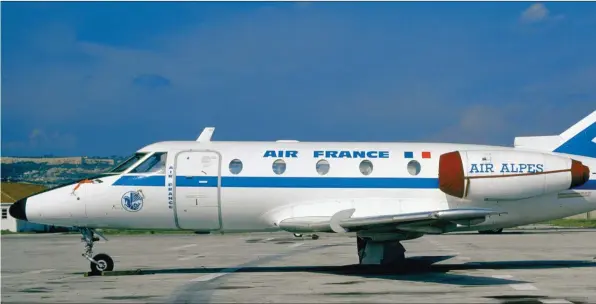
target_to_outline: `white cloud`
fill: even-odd
[[[530,23],[534,23],[546,20],[549,16],[549,11],[544,4],[540,3],[535,3],[521,13],[521,21],[523,22]]]

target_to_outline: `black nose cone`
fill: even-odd
[[[26,210],[26,203],[27,199],[25,198],[20,200],[19,200],[10,206],[9,210],[9,214],[14,218],[25,221],[27,221]]]

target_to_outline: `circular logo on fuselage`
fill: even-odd
[[[126,211],[132,212],[136,212],[142,209],[143,205],[143,199],[141,195],[141,194],[136,191],[129,191],[124,194],[121,199],[121,203],[123,207]]]

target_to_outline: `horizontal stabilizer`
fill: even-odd
[[[553,151],[565,141],[558,135],[553,136],[539,136],[517,137],[515,138],[514,143],[515,148],[519,148],[523,149],[539,151]]]
[[[549,136],[516,137],[514,141],[514,147],[531,150],[551,152],[591,157],[596,159],[596,111],[593,112],[563,132],[559,135]]]
[[[353,218],[349,217],[354,213],[354,209],[348,209],[336,213],[333,217],[309,217],[291,218],[281,221],[280,228],[290,232],[354,232],[366,230],[385,231],[395,231],[400,230],[425,233],[444,233],[459,225],[470,226],[480,224],[486,220],[486,216],[496,214],[502,214],[504,213],[488,209],[452,209],[446,210],[411,213],[395,215],[388,215],[368,217]]]

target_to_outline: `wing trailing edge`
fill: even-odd
[[[490,209],[468,208],[470,209],[453,209],[434,211],[389,215],[366,217],[352,218],[355,209],[348,209],[342,210],[329,217],[303,217],[289,218],[284,220],[279,223],[279,227],[284,230],[295,233],[302,232],[330,232],[341,233],[367,231],[389,232],[402,230],[403,231],[416,232],[428,234],[436,234],[445,233],[453,230],[459,226],[471,226],[479,224],[485,221],[487,216],[491,215],[504,214],[504,212],[495,211]]]

